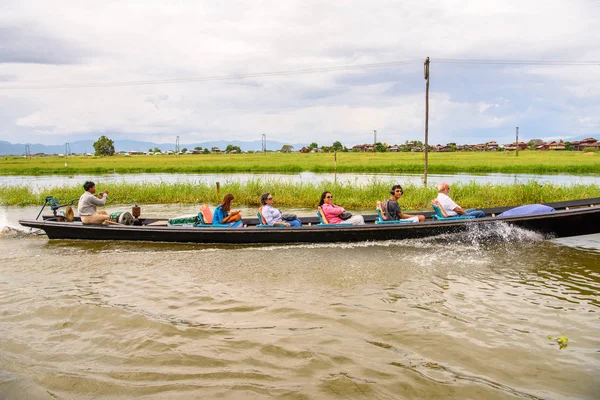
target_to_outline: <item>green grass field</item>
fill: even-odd
[[[94,157],[72,156],[67,158],[54,156],[29,158],[17,157],[0,157],[0,173],[6,175],[73,174],[130,173],[204,173],[227,172],[334,172],[334,155],[330,153],[314,153],[310,154],[273,152],[264,154],[260,153],[231,155],[222,154],[169,156],[165,155],[150,156],[142,155],[130,156]],[[475,152],[429,153],[429,173],[489,173],[493,172],[506,173],[600,173],[600,153],[520,151],[517,158],[514,152]],[[337,172],[392,173],[423,173],[424,153],[350,153],[337,153]]]

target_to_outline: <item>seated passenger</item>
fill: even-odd
[[[353,225],[365,225],[364,218],[360,215],[354,215],[347,219],[340,218],[340,214],[344,213],[345,209],[342,207],[334,205],[332,199],[333,197],[331,193],[327,191],[324,191],[321,196],[319,205],[323,211],[328,223],[332,224],[345,223],[349,223]]]
[[[261,196],[262,211],[262,215],[266,222],[269,226],[273,226],[298,227],[303,226],[301,222],[298,218],[291,220],[283,220],[281,211],[273,207],[273,197],[270,193],[266,193]]]
[[[381,208],[387,208],[382,210],[386,216],[390,220],[409,220],[415,222],[425,222],[425,215],[411,215],[402,213],[401,209],[398,202],[399,198],[403,195],[403,190],[401,185],[395,185],[391,188],[390,192],[392,196],[387,202],[387,207],[383,207],[383,203]]]
[[[242,227],[243,225],[241,218],[240,210],[230,211],[234,198],[233,194],[226,194],[223,200],[215,209],[213,216],[213,220],[212,224],[217,225],[230,224],[231,227]]]
[[[448,195],[450,191],[449,185],[444,182],[437,185],[438,192],[437,200],[444,213],[449,217],[454,217],[458,215],[464,215],[473,216],[477,218],[481,218],[485,217],[485,213],[481,210],[471,209],[464,210],[453,201]]]

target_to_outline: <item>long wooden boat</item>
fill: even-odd
[[[376,215],[364,215],[366,224],[361,226],[341,225],[318,225],[317,217],[302,217],[304,225],[298,228],[265,228],[257,227],[257,219],[244,219],[247,228],[226,228],[157,226],[163,219],[139,218],[139,225],[84,225],[80,221],[64,222],[51,218],[40,220],[19,220],[20,224],[27,227],[43,230],[50,239],[108,240],[221,244],[260,244],[349,242],[395,240],[429,237],[443,234],[461,232],[476,229],[502,230],[506,225],[513,226],[540,233],[549,237],[564,237],[600,233],[600,198],[587,199],[545,204],[554,208],[556,211],[544,213],[506,217],[496,216],[513,207],[485,208],[486,218],[458,220],[434,221],[430,218],[432,213],[425,213],[429,220],[422,223],[375,224]]]

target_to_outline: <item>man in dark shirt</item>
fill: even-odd
[[[398,202],[399,198],[403,195],[403,188],[399,185],[394,185],[390,192],[392,194],[391,198],[387,201],[387,210],[383,210],[391,220],[397,220],[401,219],[404,220],[409,219],[415,222],[425,222],[425,215],[411,215],[402,213],[401,209]]]

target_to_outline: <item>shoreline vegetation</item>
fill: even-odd
[[[237,204],[258,208],[260,196],[268,191],[277,198],[277,207],[316,208],[321,193],[326,190],[333,192],[335,203],[349,209],[374,209],[377,200],[389,199],[389,190],[392,185],[399,182],[374,180],[366,184],[357,185],[350,183],[335,184],[331,182],[309,183],[295,183],[276,180],[253,179],[245,182],[233,182],[221,184],[219,193],[216,192],[216,187],[205,182],[179,182],[175,183],[159,182],[149,182],[133,183],[121,182],[105,185],[100,181],[96,182],[99,191],[106,189],[110,191],[108,207],[112,204],[190,204],[215,206],[227,192],[234,194]],[[587,198],[600,197],[600,185],[575,185],[565,186],[549,184],[542,184],[533,181],[525,183],[492,185],[494,184],[462,183],[452,184],[451,197],[464,208],[482,208],[562,201]],[[80,197],[83,192],[82,184],[72,185],[59,185],[45,187],[40,190],[35,190],[25,185],[0,185],[0,206],[21,206],[42,205],[46,196],[53,196],[63,203]],[[403,185],[404,193],[400,201],[403,210],[431,210],[431,202],[438,194],[433,182],[426,188],[419,185]]]
[[[102,157],[70,156],[66,157],[50,156],[28,158],[12,156],[0,157],[0,175],[41,175],[56,174],[61,175],[117,173],[239,173],[263,172],[296,173],[306,171],[321,173],[332,173],[336,171],[340,173],[423,173],[424,154],[400,152],[394,153],[337,153],[334,164],[334,153],[290,153],[268,152],[268,153],[173,155],[136,155],[132,156],[122,155]],[[437,174],[470,173],[530,173],[545,174],[550,173],[593,174],[600,173],[600,152],[519,151],[518,158],[514,152],[452,152],[446,153],[430,152],[428,173]]]

